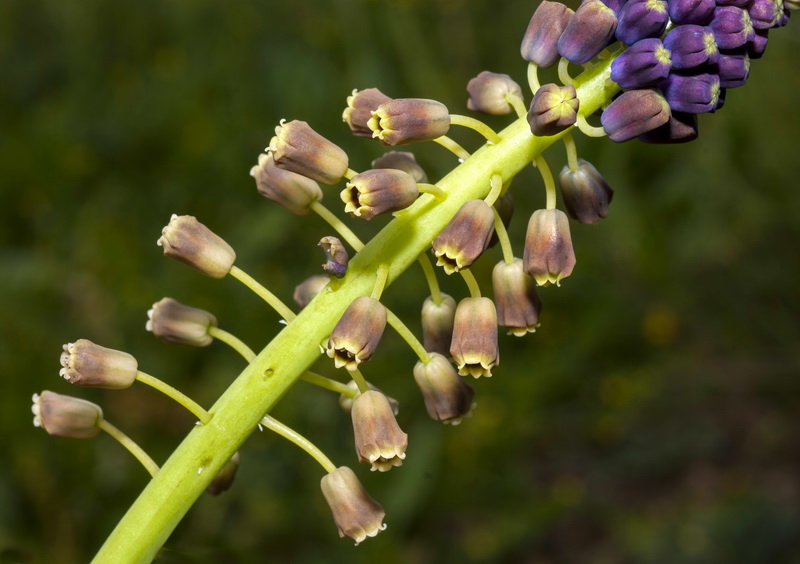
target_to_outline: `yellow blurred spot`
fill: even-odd
[[[619,376],[611,376],[603,379],[600,385],[598,393],[602,402],[607,405],[613,407],[623,407],[630,402],[632,395],[631,381]]]
[[[643,321],[643,330],[644,336],[648,343],[657,346],[664,346],[673,342],[677,336],[678,326],[678,320],[675,314],[670,310],[662,306],[655,306],[647,312]]]
[[[552,487],[551,492],[556,501],[562,505],[571,506],[577,505],[583,498],[586,490],[584,482],[579,478],[570,474],[565,474],[558,477]]]

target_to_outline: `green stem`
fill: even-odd
[[[488,194],[484,200],[491,208],[493,206],[500,195],[502,190],[503,186],[502,176],[498,174],[493,174],[490,180],[490,190]]]
[[[379,300],[386,286],[388,275],[389,270],[387,265],[383,264],[378,267],[378,271],[376,280],[371,295],[372,298]]]
[[[542,155],[538,155],[534,160],[535,166],[539,171],[544,183],[546,192],[546,210],[555,209],[556,205],[556,192],[554,179],[551,171],[546,161]]]
[[[529,86],[531,90],[532,94],[536,94],[541,85],[538,76],[538,65],[530,61],[527,70],[527,75]]]
[[[590,137],[602,137],[606,136],[606,132],[602,126],[593,126],[588,123],[584,114],[578,113],[577,118],[576,125],[581,132]]]
[[[212,337],[228,345],[241,355],[246,361],[251,362],[256,357],[256,353],[242,341],[231,333],[217,327],[208,327],[208,334]]]
[[[294,321],[280,331],[230,385],[209,411],[213,416],[208,424],[194,427],[130,507],[97,553],[94,562],[137,563],[151,561],[183,517],[220,469],[239,448],[265,414],[269,412],[319,356],[319,345],[329,334],[349,304],[357,297],[369,294],[374,286],[377,264],[389,264],[389,285],[430,247],[431,242],[465,202],[483,197],[492,174],[500,171],[505,178],[511,178],[527,166],[534,158],[563,137],[563,133],[547,137],[533,137],[526,119],[518,119],[498,134],[503,138],[497,145],[484,145],[436,184],[450,195],[443,203],[421,197],[409,209],[408,213],[391,221],[349,263],[348,274],[336,291],[321,294],[303,309]],[[615,85],[606,83],[610,70],[610,59],[589,69],[575,80],[582,107],[588,112],[594,112],[620,89]],[[202,466],[206,471],[197,473]]]
[[[446,193],[434,184],[422,183],[418,183],[417,185],[420,193],[426,193],[431,195],[438,201],[443,201],[447,197]]]
[[[495,231],[501,246],[504,261],[506,264],[510,264],[514,262],[513,252],[510,240],[505,226],[497,210],[493,208],[495,219]]]
[[[154,478],[159,471],[159,467],[139,445],[116,427],[102,418],[98,425],[100,429],[104,431],[110,435],[129,451],[145,468],[150,474]]]
[[[340,235],[345,239],[356,252],[360,251],[364,248],[364,244],[344,223],[319,201],[315,201],[310,204],[310,208],[324,220]]]
[[[470,153],[468,152],[460,145],[447,136],[442,136],[433,140],[435,142],[447,149],[457,156],[461,162],[465,161],[470,157]]]
[[[370,390],[369,385],[364,377],[358,369],[350,370],[350,374],[355,382],[358,388],[360,393],[364,393]]]
[[[499,135],[487,125],[478,119],[467,116],[456,114],[450,114],[451,125],[459,125],[473,130],[479,133],[491,143],[495,144],[499,143],[500,139]]]
[[[568,70],[569,60],[562,57],[559,61],[557,69],[558,71],[559,80],[566,86],[574,83],[574,81],[570,75]]]
[[[298,446],[310,455],[329,473],[335,471],[336,467],[322,451],[307,439],[292,429],[276,420],[270,416],[266,415],[261,419],[260,424],[283,437]]]
[[[348,397],[354,397],[358,392],[345,384],[310,371],[306,371],[300,377],[303,381],[334,392],[342,394]]]
[[[408,344],[413,351],[424,364],[428,364],[431,360],[430,354],[426,350],[422,344],[410,330],[392,311],[387,309],[387,318],[388,322],[395,330]]]
[[[578,163],[577,148],[573,136],[570,132],[563,137],[563,141],[565,146],[567,156],[568,166],[570,171],[576,171],[578,168]]]
[[[205,425],[209,422],[211,415],[203,408],[193,400],[178,390],[159,379],[143,372],[137,370],[136,380],[148,385],[161,392],[183,406],[198,418],[199,421]]]
[[[421,266],[430,290],[432,301],[433,299],[434,304],[438,305],[442,303],[442,295],[434,269],[426,253],[423,253],[418,256],[418,261]]]
[[[343,176],[347,179],[350,180],[355,176],[359,174],[358,172],[353,170],[349,168],[347,168],[347,169]]]
[[[525,118],[527,115],[527,109],[523,99],[517,95],[507,94],[505,99],[513,108],[518,118]]]
[[[481,297],[480,287],[477,281],[472,273],[469,269],[464,269],[459,271],[467,286],[471,297]]]
[[[233,264],[229,274],[241,282],[259,296],[279,314],[287,323],[293,321],[296,316],[279,298],[241,269]]]

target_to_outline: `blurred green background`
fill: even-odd
[[[367,488],[387,509],[388,531],[356,548],[338,536],[318,487],[321,469],[299,450],[272,435],[257,433],[243,446],[240,472],[230,492],[198,501],[159,557],[162,562],[492,562],[537,564],[800,563],[800,541],[800,296],[800,183],[797,38],[793,25],[773,33],[765,59],[754,62],[749,85],[729,92],[725,110],[701,118],[701,139],[689,145],[664,147],[579,138],[580,155],[594,163],[616,190],[610,216],[598,226],[572,225],[578,266],[561,287],[541,290],[545,308],[540,331],[523,339],[501,336],[502,362],[493,379],[476,381],[478,408],[459,428],[429,422],[410,374],[415,358],[390,331],[365,375],[401,402],[400,424],[411,434],[407,464],[383,476],[356,468]],[[135,438],[161,463],[190,428],[194,419],[144,385],[117,392],[71,389],[58,375],[61,344],[83,338],[133,353],[143,370],[166,380],[209,406],[244,364],[220,343],[201,350],[163,344],[144,331],[147,308],[165,295],[216,313],[221,325],[257,348],[278,331],[277,316],[232,279],[211,280],[162,255],[154,243],[172,213],[195,215],[235,247],[240,265],[289,302],[294,285],[319,269],[323,256],[314,244],[330,231],[317,217],[298,218],[259,196],[248,173],[280,118],[303,119],[349,152],[353,169],[363,169],[384,150],[375,143],[351,137],[340,116],[350,90],[376,86],[392,97],[432,97],[465,114],[465,82],[482,70],[505,72],[526,83],[517,45],[537,2],[482,0],[307,0],[302,2],[10,1],[0,3],[0,213],[2,449],[0,468],[0,562],[87,562],[147,480],[146,472],[106,435],[86,441],[50,437],[31,425],[30,395],[43,389],[79,395],[102,404],[108,419]],[[333,395],[299,383],[274,414],[319,444],[339,464],[355,465],[350,424]],[[426,291],[419,269],[412,269],[385,295],[388,304],[418,332],[417,315]],[[545,202],[540,178],[528,169],[513,184],[518,212],[511,229],[519,255],[528,213]],[[455,164],[452,155],[433,144],[411,148],[434,181]],[[494,250],[474,268],[485,285],[500,251]],[[386,220],[350,224],[365,238]],[[463,297],[463,282],[443,279],[444,291]],[[548,151],[555,171],[564,163],[562,147]],[[475,134],[452,134],[469,148],[480,142]],[[339,210],[337,189],[327,190],[326,202]],[[320,372],[342,377],[323,361]]]

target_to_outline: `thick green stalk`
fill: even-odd
[[[429,248],[432,240],[465,201],[486,197],[492,175],[499,174],[506,182],[564,134],[543,138],[532,137],[526,119],[518,119],[500,133],[501,141],[495,145],[484,145],[436,185],[448,194],[444,202],[425,194],[409,209],[391,222],[350,261],[347,275],[335,291],[322,293],[279,333],[244,370],[209,411],[211,418],[207,424],[193,428],[132,505],[96,555],[94,562],[150,562],[182,518],[220,469],[253,431],[260,421],[319,356],[319,344],[325,340],[348,305],[357,297],[370,294],[376,281],[376,265],[385,264],[389,267],[387,284],[391,283]],[[606,60],[583,73],[575,82],[581,102],[581,113],[593,113],[619,89],[607,80],[611,61]]]

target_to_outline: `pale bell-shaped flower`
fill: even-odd
[[[521,87],[509,75],[483,71],[468,82],[467,89],[469,96],[467,104],[468,109],[492,115],[506,115],[514,112],[514,107],[507,101],[511,97],[523,98]]]
[[[163,228],[162,235],[157,241],[157,245],[163,247],[164,255],[172,257],[188,265],[213,278],[222,278],[228,274],[236,258],[236,254],[231,246],[192,216],[180,216],[173,214],[168,225]]]
[[[348,537],[354,540],[357,545],[369,537],[374,537],[381,531],[385,530],[386,526],[383,522],[385,513],[381,505],[368,494],[352,470],[348,467],[343,466],[326,475],[321,480],[321,489],[324,497],[330,508],[341,538]]]
[[[535,210],[530,219],[527,229],[523,260],[524,271],[534,278],[538,286],[552,284],[560,285],[560,280],[571,274],[576,262],[569,226],[569,221],[565,213],[557,209]]]
[[[396,466],[401,466],[406,456],[406,451],[408,444],[408,436],[399,427],[388,399],[380,392],[371,390],[362,393],[355,398],[352,405],[351,416],[353,424],[355,441],[355,448],[360,462],[372,464],[371,470],[385,472]]]
[[[258,190],[261,195],[272,200],[296,215],[306,215],[310,213],[313,202],[322,200],[323,194],[317,182],[302,175],[281,168],[276,165],[272,155],[262,153],[258,159],[258,164],[251,169],[250,174],[255,178]]]
[[[382,104],[374,111],[368,123],[368,127],[373,131],[372,136],[385,145],[401,145],[419,141],[432,140],[447,134],[451,123],[449,112],[446,106],[438,101],[427,99],[403,98],[392,100]]]
[[[338,401],[340,406],[345,413],[349,415],[351,413],[353,401],[358,395],[358,385],[354,380],[350,380],[346,386],[354,392],[352,395],[340,394]],[[367,383],[369,390],[381,392],[387,399],[392,409],[393,413],[396,417],[399,413],[399,401],[396,399],[385,394],[381,389],[369,382]]]
[[[529,275],[524,272],[522,260],[515,257],[512,263],[499,262],[492,271],[492,282],[494,297],[497,312],[498,326],[509,328],[509,334],[516,336],[523,336],[529,332],[535,332],[539,324],[539,317],[542,305],[533,281]]]
[[[209,333],[209,327],[217,327],[217,318],[212,314],[204,310],[185,305],[171,298],[166,297],[154,304],[147,314],[146,330],[151,332],[160,339],[166,342],[201,347],[210,345],[214,339]]]
[[[401,170],[412,176],[417,183],[428,183],[428,178],[425,172],[417,162],[413,153],[402,151],[390,151],[372,161],[371,165],[373,169],[394,169]]]
[[[432,353],[430,362],[426,363],[418,361],[413,370],[414,378],[422,394],[428,414],[433,420],[441,421],[447,424],[458,425],[464,417],[469,417],[474,406],[474,391],[472,387],[464,382],[448,360],[442,354]]]
[[[571,170],[568,165],[564,166],[559,176],[559,183],[567,212],[574,219],[584,224],[592,224],[608,216],[608,207],[613,197],[613,190],[592,164],[582,159],[578,159],[578,166],[576,170]]]
[[[371,169],[354,176],[347,182],[346,186],[340,193],[341,200],[345,203],[345,212],[354,217],[368,220],[378,215],[394,212],[404,209],[414,203],[419,195],[417,184],[413,177],[402,170],[387,168],[385,169]]]
[[[456,309],[453,335],[450,352],[457,366],[459,375],[470,375],[475,378],[492,376],[491,370],[499,364],[497,317],[495,305],[488,297],[469,297],[461,300]]]
[[[462,205],[447,225],[432,242],[433,253],[437,258],[437,265],[442,266],[447,274],[451,274],[465,268],[469,267],[487,248],[494,229],[494,221],[495,217],[491,207],[483,200],[471,200]]]
[[[370,88],[362,90],[354,89],[351,95],[347,97],[347,106],[344,111],[342,117],[343,121],[348,125],[354,135],[371,139],[373,132],[367,125],[373,113],[381,104],[391,101],[390,97],[384,94],[376,88]]]
[[[112,389],[124,389],[130,387],[136,379],[138,368],[137,360],[128,353],[100,346],[86,339],[80,339],[75,342],[63,345],[63,351],[60,357],[61,368],[59,374],[72,384],[87,387],[94,387]]]
[[[276,128],[276,135],[271,141],[267,151],[271,153],[277,166],[281,168],[304,176],[320,183],[330,185],[338,183],[347,171],[349,164],[348,156],[341,148],[325,138],[311,128],[306,122],[295,120],[288,122],[282,121]]]
[[[437,304],[431,296],[425,299],[422,306],[421,319],[423,339],[423,345],[426,350],[433,353],[438,353],[445,356],[449,356],[450,345],[452,340],[453,328],[455,318],[456,302],[452,297],[440,292],[441,302]]]
[[[102,408],[91,402],[70,396],[59,394],[46,390],[39,394],[33,394],[33,400],[32,411],[34,415],[33,423],[35,427],[42,427],[49,435],[76,438],[90,438],[96,436],[100,430],[99,425],[103,418]]]
[[[302,309],[316,297],[330,282],[330,276],[326,275],[312,275],[295,287],[293,294],[293,298],[295,302]]]
[[[337,237],[327,236],[321,239],[318,245],[324,252],[326,261],[322,266],[325,271],[338,278],[342,278],[346,274],[347,266],[349,262],[349,255],[345,247]]]
[[[336,368],[346,367],[350,371],[357,369],[359,364],[370,359],[374,351],[377,347],[384,331],[387,320],[387,313],[385,308],[378,300],[368,296],[362,296],[355,299],[346,310],[335,327],[328,340],[327,355],[334,359]]]
[[[206,492],[211,495],[216,496],[228,490],[233,484],[240,462],[240,455],[238,451],[233,454],[229,461],[222,467],[210,484],[206,487]]]

